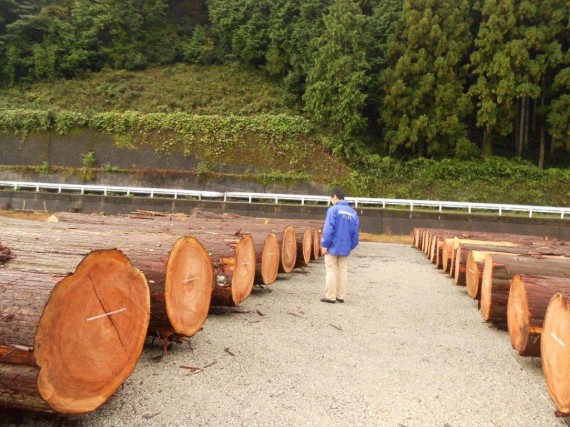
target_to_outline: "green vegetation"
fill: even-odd
[[[17,86],[0,90],[0,110],[19,108],[27,110],[48,110],[69,111],[87,114],[92,114],[113,111],[120,112],[128,110],[144,113],[176,113],[183,112],[201,115],[221,115],[288,114],[297,114],[294,100],[283,88],[271,81],[261,72],[238,64],[205,66],[177,64],[138,72],[121,70],[105,70],[98,73],[88,73],[81,77],[71,80],[64,79]]]
[[[568,205],[568,170],[570,163],[570,20],[564,0],[525,1],[345,0],[179,0],[41,0],[0,0],[0,130],[19,133],[24,140],[32,132],[55,131],[62,135],[80,127],[111,135],[116,145],[123,148],[151,148],[161,155],[192,155],[200,163],[194,172],[205,177],[221,173],[228,164],[250,169],[263,182],[316,180],[329,185],[340,183],[353,193],[374,196]],[[98,172],[114,172],[108,163],[95,170],[95,152],[83,158],[82,174],[87,178]],[[35,169],[47,172],[58,165],[41,165]]]
[[[542,170],[526,161],[506,159],[492,156],[483,160],[473,161],[450,159],[439,161],[431,159],[416,159],[406,162],[378,156],[372,157],[370,163],[363,168],[366,172],[352,172],[350,179],[354,194],[379,197],[417,199],[541,205],[567,206],[570,199],[570,169],[554,169]]]

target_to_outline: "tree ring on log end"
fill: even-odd
[[[233,273],[231,286],[232,290],[232,298],[235,304],[237,305],[246,299],[250,295],[253,285],[255,274],[255,268],[256,258],[253,240],[250,234],[246,234],[240,239],[235,248],[235,264]]]
[[[280,252],[278,240],[274,233],[269,233],[264,242],[261,259],[261,275],[263,283],[267,285],[275,282],[278,272],[280,260]]]
[[[557,293],[550,300],[545,316],[541,341],[541,356],[543,368],[550,395],[560,412],[564,414],[570,413],[570,304],[566,297],[561,293]]]
[[[529,310],[526,289],[518,274],[513,277],[509,293],[507,312],[507,318],[509,334],[512,346],[515,349],[521,354],[527,347],[529,335]]]
[[[482,276],[481,287],[480,311],[482,316],[485,321],[489,321],[491,314],[491,304],[493,280],[493,263],[492,256],[490,255],[486,257],[486,258]]]
[[[92,411],[105,402],[128,377],[138,361],[146,336],[150,314],[150,295],[148,285],[143,274],[131,265],[127,257],[119,250],[96,250],[87,255],[77,267],[75,272],[59,281],[53,289],[39,323],[35,338],[35,357],[40,370],[38,378],[38,388],[41,396],[53,410],[63,413],[82,413]]]
[[[202,245],[196,238],[187,236],[178,239],[173,246],[168,259],[165,281],[165,301],[168,317],[175,331],[181,335],[192,336],[198,332],[204,323],[207,317],[212,294],[212,286],[214,279],[214,271],[210,257]]]
[[[297,253],[296,236],[295,229],[291,226],[287,226],[283,232],[282,246],[281,251],[281,271],[288,273],[292,271],[295,266]]]

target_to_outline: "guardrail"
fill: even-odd
[[[280,202],[297,202],[303,205],[308,202],[329,205],[330,201],[329,196],[284,194],[274,193],[233,192],[224,192],[136,187],[48,183],[12,181],[0,181],[0,188],[10,188],[14,190],[27,189],[32,189],[36,191],[79,192],[80,194],[97,193],[105,195],[144,196],[150,197],[161,196],[169,196],[175,199],[182,197],[191,197],[200,200],[205,199],[229,201],[234,200],[247,200],[248,203],[270,201],[276,204]],[[570,214],[570,207],[556,207],[525,205],[440,201],[402,199],[347,197],[346,200],[353,203],[355,207],[364,206],[376,207],[401,206],[407,207],[411,211],[418,207],[437,208],[440,213],[445,209],[451,209],[466,210],[469,214],[476,210],[496,212],[500,216],[505,212],[527,212],[530,218],[535,214],[550,214],[559,215],[561,219]]]

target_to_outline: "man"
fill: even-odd
[[[347,277],[347,258],[350,253],[359,243],[359,219],[355,210],[350,207],[344,199],[344,194],[341,189],[336,188],[331,191],[331,202],[332,206],[327,210],[326,218],[321,241],[321,251],[325,256],[326,278],[325,297],[321,299],[322,302],[333,303],[337,302],[343,303],[346,295]]]

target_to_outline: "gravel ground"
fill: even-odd
[[[0,410],[0,425],[179,426],[201,425],[300,426],[565,426],[567,419],[556,418],[542,374],[540,359],[519,357],[511,348],[508,334],[483,323],[474,302],[468,297],[464,288],[454,286],[452,280],[438,270],[417,250],[402,244],[362,243],[349,259],[349,288],[345,304],[327,304],[319,302],[324,286],[324,264],[322,259],[289,275],[281,275],[274,285],[256,289],[240,308],[213,310],[200,333],[184,344],[174,346],[165,358],[160,345],[148,343],[134,372],[121,389],[100,409],[89,415],[67,417]]]

